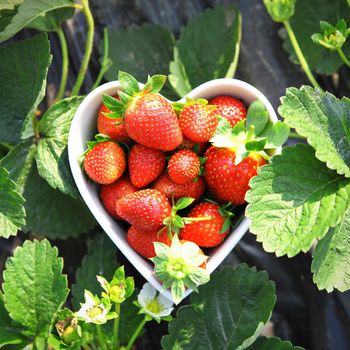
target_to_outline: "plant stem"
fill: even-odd
[[[121,304],[117,303],[115,305],[115,310],[118,315],[118,317],[114,319],[113,334],[113,346],[115,346],[115,350],[119,350],[120,346],[119,341],[119,329],[120,311],[120,305]]]
[[[337,51],[339,55],[345,64],[350,68],[350,61],[345,55],[342,49],[341,48],[337,48]]]
[[[126,350],[130,350],[135,341],[144,327],[146,323],[146,318],[144,318],[135,331],[128,343],[125,349]]]
[[[295,132],[291,131],[290,130],[289,138],[296,139],[304,140],[307,139],[303,136],[302,136]]]
[[[104,335],[102,331],[102,329],[101,325],[96,325],[97,330],[97,334],[99,343],[102,350],[107,350],[107,348]]]
[[[109,43],[108,32],[107,28],[104,28],[103,47],[103,57],[102,59],[100,71],[98,76],[95,82],[92,87],[92,90],[98,87],[104,75],[110,67],[112,63],[109,57]]]
[[[62,54],[62,67],[61,80],[59,89],[58,94],[56,98],[56,102],[57,101],[63,98],[65,93],[66,86],[68,74],[68,67],[69,63],[68,54],[68,48],[66,39],[63,31],[61,27],[56,30],[60,42]]]
[[[309,80],[314,87],[320,89],[322,92],[323,90],[320,86],[312,73],[308,64],[303,54],[290,23],[288,19],[287,21],[283,22],[288,34],[290,40],[295,52],[302,67]]]
[[[37,139],[37,142],[40,138],[39,127],[39,122],[37,116],[34,114],[33,113],[32,120],[32,125],[34,132],[36,141]]]
[[[88,66],[93,46],[94,30],[94,22],[93,17],[91,13],[89,5],[88,0],[82,0],[82,4],[83,8],[82,10],[85,16],[87,23],[88,29],[86,42],[86,46],[84,55],[76,82],[71,92],[71,96],[76,96],[79,92],[85,76]]]

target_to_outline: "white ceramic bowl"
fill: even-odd
[[[154,287],[168,298],[172,300],[171,294],[169,290],[162,291],[162,285],[155,277],[153,273],[153,267],[151,263],[140,256],[129,246],[126,240],[126,233],[123,227],[106,212],[99,198],[98,186],[91,183],[87,178],[79,164],[78,158],[83,154],[86,149],[86,142],[93,139],[96,132],[97,112],[101,104],[101,94],[115,95],[120,87],[119,81],[114,81],[103,84],[87,95],[79,107],[71,124],[68,143],[69,160],[72,173],[77,186],[83,199],[102,228],[108,235],[118,248],[129,260],[135,267]],[[267,99],[261,92],[251,85],[245,82],[235,79],[218,79],[204,83],[196,88],[186,96],[182,98],[179,102],[184,102],[187,96],[193,99],[201,98],[210,99],[219,95],[230,95],[241,99],[248,105],[258,98],[265,106],[272,122],[278,121],[275,111]],[[207,270],[211,274],[232,250],[247,231],[249,224],[248,219],[244,218],[229,236],[225,240],[221,245],[211,251],[207,264]],[[186,290],[186,296],[191,293],[191,290]]]

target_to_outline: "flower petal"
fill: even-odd
[[[98,282],[99,282],[102,288],[108,293],[108,289],[109,285],[108,281],[102,276],[97,275],[96,277]]]
[[[158,301],[164,308],[165,309],[172,308],[173,304],[174,306],[173,302],[161,294],[160,293],[157,297]]]
[[[85,303],[83,304],[87,306],[87,308],[89,308],[94,307],[96,304],[95,299],[93,295],[90,291],[86,290],[84,292]]]
[[[149,283],[148,282],[144,284],[138,296],[138,301],[140,305],[144,307],[145,305],[145,301],[147,300],[151,300],[155,298],[157,292],[155,288]]]

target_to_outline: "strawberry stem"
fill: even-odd
[[[88,28],[88,32],[87,35],[85,52],[77,79],[70,96],[76,96],[79,92],[83,82],[87,70],[91,55],[93,46],[94,30],[94,20],[90,9],[88,0],[82,0],[82,7],[83,5],[82,11],[85,16]]]

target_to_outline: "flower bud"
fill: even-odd
[[[296,0],[264,0],[264,3],[266,8],[272,19],[276,22],[283,22],[289,20],[289,18],[293,16],[294,15],[295,7]]]
[[[346,40],[350,33],[350,28],[347,28],[347,25],[344,19],[342,19],[337,22],[338,23],[334,26],[329,23],[325,21],[321,21],[320,24],[321,33],[316,33],[311,36],[313,42],[323,46],[328,49],[333,51],[341,48],[345,44]]]

